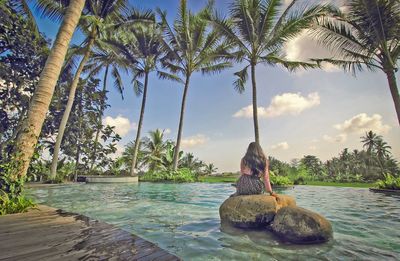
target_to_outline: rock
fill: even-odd
[[[237,196],[228,198],[220,207],[219,211],[222,224],[223,223],[227,223],[234,226],[242,228],[254,228],[267,226],[273,220],[278,209],[287,206],[295,206],[296,204],[294,198],[286,195],[279,195],[279,199],[276,201],[274,197],[267,195],[248,195],[244,196]]]
[[[332,227],[329,221],[319,214],[313,212],[296,206],[288,206],[282,208],[278,211],[270,228],[274,234],[290,242],[302,244],[319,243],[325,242],[332,238]]]

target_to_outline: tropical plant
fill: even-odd
[[[386,75],[393,100],[399,123],[400,125],[400,97],[395,74],[398,70],[398,61],[400,57],[400,43],[399,39],[400,31],[400,2],[396,0],[350,0],[340,9],[336,10],[333,16],[329,16],[319,20],[319,26],[313,29],[315,37],[325,46],[335,53],[337,57],[322,59],[316,59],[319,63],[326,62],[342,67],[346,71],[351,71],[354,75],[357,71],[361,71],[365,68],[372,71],[379,70],[383,71]]]
[[[27,116],[22,125],[21,131],[17,137],[15,155],[19,156],[18,160],[22,163],[18,165],[17,171],[19,176],[23,177],[26,175],[38,138],[52,98],[55,86],[60,74],[61,70],[68,48],[70,41],[81,16],[82,11],[84,7],[85,1],[83,0],[70,1],[71,2],[65,12],[64,18],[57,35],[51,51],[42,72],[38,83],[32,98],[31,99],[29,109]]]
[[[217,172],[218,168],[215,167],[213,163],[212,163],[205,165],[205,173],[208,175],[210,175],[216,172]]]
[[[0,163],[0,216],[2,215],[15,213],[24,212],[31,207],[35,206],[32,200],[28,199],[24,194],[23,187],[25,180],[26,176],[20,177],[16,171],[18,169],[18,165],[22,163],[15,160],[10,160],[4,163]]]
[[[84,46],[79,51],[83,52],[83,56],[75,73],[70,89],[68,100],[58,132],[54,150],[51,168],[51,174],[50,178],[53,179],[56,177],[57,169],[58,157],[64,133],[73,104],[80,77],[86,63],[91,56],[92,48],[101,33],[108,30],[114,30],[124,22],[126,22],[125,17],[124,17],[127,10],[127,0],[106,0],[102,1],[98,0],[87,0],[85,7],[85,12],[80,22],[80,26],[86,37],[84,41]],[[46,4],[52,7],[53,12],[62,15],[64,6],[51,2]]]
[[[124,88],[121,75],[121,71],[126,72],[127,74],[129,65],[127,61],[117,52],[107,44],[110,41],[115,41],[116,37],[113,33],[109,32],[105,32],[101,34],[101,40],[96,42],[93,52],[89,60],[87,65],[85,66],[84,71],[89,73],[88,77],[94,76],[100,73],[104,69],[103,83],[102,94],[102,99],[107,100],[107,82],[110,71],[111,75],[114,81],[114,87],[121,95],[124,99],[123,92]],[[98,109],[98,125],[95,136],[94,143],[94,147],[90,165],[90,170],[93,170],[94,166],[96,162],[96,154],[100,145],[99,141],[102,123],[103,112],[104,110],[101,106]]]
[[[367,148],[367,152],[370,154],[375,151],[377,140],[381,139],[382,137],[379,135],[378,135],[372,131],[370,131],[365,133],[365,136],[361,137],[361,141],[363,144],[363,148]]]
[[[380,180],[379,179],[376,183],[376,186],[380,189],[381,189],[400,190],[400,177],[393,177],[392,175],[388,174],[384,174],[384,179]]]
[[[149,170],[149,171],[153,171],[163,169],[163,158],[167,150],[168,146],[168,142],[164,141],[164,132],[159,129],[154,130],[149,132],[149,137],[144,138],[143,143],[143,152],[144,156],[143,161]]]
[[[204,163],[193,155],[193,153],[186,153],[182,158],[181,162],[179,166],[182,168],[185,168],[189,169],[193,172],[199,174],[201,174],[205,165]]]
[[[49,52],[48,43],[43,34],[35,34],[32,30],[29,22],[24,16],[20,15],[12,6],[9,1],[2,1],[0,4],[0,15],[1,19],[0,28],[0,80],[1,78],[0,90],[0,160],[7,158],[12,154],[13,143],[15,140],[25,118],[28,110],[30,98],[34,92],[41,72],[45,64]]]
[[[205,18],[210,15],[211,9],[211,3],[198,13],[194,14],[188,10],[186,0],[181,0],[178,15],[172,27],[168,23],[165,12],[158,11],[162,21],[162,27],[164,39],[163,42],[163,48],[166,53],[162,60],[162,66],[171,73],[163,72],[158,72],[159,77],[163,79],[169,79],[184,84],[184,88],[181,105],[180,117],[173,162],[173,170],[177,170],[180,149],[186,100],[192,74],[196,72],[201,72],[204,74],[210,74],[217,73],[231,66],[226,60],[226,45],[220,42],[220,36],[218,32],[209,28],[208,23]]]
[[[181,183],[179,182],[196,182],[198,177],[197,174],[186,168],[182,168],[176,171],[167,170],[161,171],[151,171],[147,172],[142,176],[140,177],[140,181],[162,182],[168,181]]]
[[[240,93],[245,92],[245,87],[248,77],[248,69],[250,66],[251,72],[252,94],[252,104],[255,138],[255,142],[260,143],[259,132],[257,102],[256,71],[257,64],[272,65],[282,65],[290,71],[300,68],[315,68],[316,64],[307,62],[289,61],[285,58],[283,46],[288,40],[292,39],[304,30],[310,27],[316,19],[326,14],[329,9],[328,6],[312,6],[302,9],[293,7],[297,1],[293,0],[284,11],[280,14],[279,10],[283,4],[284,0],[235,0],[230,9],[230,18],[224,19],[217,14],[212,18],[213,24],[216,29],[225,36],[228,45],[233,45],[235,48],[231,55],[239,62],[245,62],[246,66],[241,70],[233,74],[238,77],[234,84],[234,88]]]
[[[142,92],[142,99],[140,115],[136,134],[134,151],[132,157],[132,164],[130,174],[132,176],[136,175],[135,170],[137,162],[137,156],[138,154],[145,109],[148,90],[149,78],[150,73],[156,71],[159,58],[162,52],[161,47],[161,33],[154,20],[150,25],[150,23],[140,26],[133,26],[126,30],[124,35],[121,35],[121,45],[117,42],[115,44],[121,52],[121,53],[129,63],[133,76],[134,89],[137,94]],[[139,78],[144,78],[144,84],[139,81]]]

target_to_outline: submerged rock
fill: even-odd
[[[222,224],[223,223],[227,223],[234,226],[242,228],[249,228],[266,227],[273,220],[275,215],[280,208],[287,206],[295,206],[296,204],[293,197],[285,195],[280,195],[277,201],[273,196],[266,195],[248,195],[244,196],[237,196],[228,198],[220,207],[219,211]]]
[[[328,241],[333,236],[332,227],[329,221],[322,216],[306,209],[295,206],[288,206],[280,209],[277,213],[271,226],[272,232],[278,236],[290,242],[301,244],[320,243]]]

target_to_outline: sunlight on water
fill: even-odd
[[[281,243],[269,233],[264,231],[246,231],[230,228],[221,228],[218,210],[221,203],[235,190],[228,184],[208,184],[204,183],[176,184],[139,183],[141,184],[91,184],[32,189],[28,192],[40,203],[63,209],[68,211],[81,213],[90,217],[110,223],[138,235],[187,260],[354,260],[400,260],[400,197],[374,193],[364,189],[308,186],[300,186],[279,192],[296,197],[297,205],[321,214],[331,221],[334,229],[334,239],[326,244],[298,246]]]

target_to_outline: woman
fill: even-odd
[[[263,194],[264,190],[272,196],[276,197],[277,196],[273,191],[270,183],[269,176],[269,168],[268,161],[265,156],[261,147],[258,143],[254,142],[249,144],[246,154],[242,159],[240,169],[241,175],[237,182],[236,186],[237,192],[232,196],[244,195]],[[264,182],[259,179],[262,175]]]

